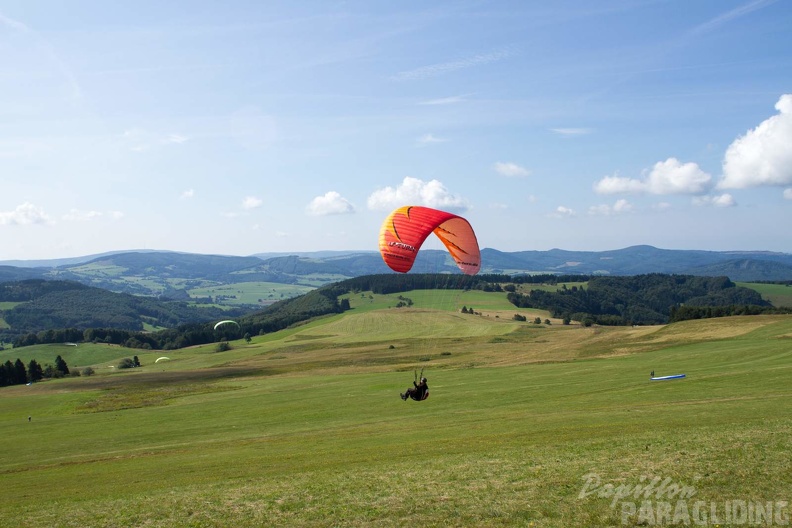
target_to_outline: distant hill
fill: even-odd
[[[792,265],[768,260],[746,259],[735,259],[690,269],[689,273],[693,275],[708,276],[729,276],[733,281],[744,282],[773,281],[792,281]]]
[[[27,268],[4,265],[0,265],[0,283],[5,282],[17,281],[35,278],[43,278],[47,274],[45,270],[31,268]]]
[[[262,254],[250,256],[207,255],[164,251],[131,251],[110,253],[83,259],[21,262],[0,262],[0,282],[39,278],[70,280],[118,292],[178,299],[190,299],[189,291],[242,283],[273,283],[313,288],[349,278],[390,272],[377,251],[323,251],[294,254]],[[645,244],[616,250],[602,251],[574,251],[562,250],[505,252],[490,248],[482,249],[482,272],[513,274],[565,274],[625,276],[653,273],[681,274],[705,276],[727,276],[732,280],[744,282],[792,280],[792,254],[761,251],[729,252],[659,249]],[[460,273],[447,252],[434,249],[424,249],[419,254],[411,273]]]
[[[594,252],[554,249],[547,251],[528,251],[504,253],[491,249],[482,250],[482,260],[486,262],[486,270],[497,273],[510,271],[528,270],[532,272],[553,273],[570,273],[625,276],[652,273],[691,274],[699,275],[709,266],[713,266],[737,259],[745,261],[767,262],[783,265],[774,269],[782,276],[786,271],[783,266],[787,266],[792,270],[792,254],[757,251],[753,252],[723,252],[692,250],[667,250],[644,245],[640,245],[617,250]],[[760,278],[759,275],[766,277],[767,273],[763,272],[755,277],[742,278],[739,280],[786,280],[781,278]],[[713,277],[725,274],[713,272]]]
[[[0,301],[14,305],[1,311],[0,315],[8,327],[0,330],[0,338],[9,341],[19,335],[55,329],[74,328],[80,330],[88,328],[112,328],[137,331],[142,331],[147,328],[167,328],[189,323],[205,322],[242,314],[242,310],[228,311],[212,306],[198,307],[182,302],[164,301],[128,294],[112,292],[71,281],[32,279],[22,281],[0,283]]]

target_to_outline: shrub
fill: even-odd
[[[123,369],[134,368],[135,366],[134,361],[130,358],[123,358],[117,365],[118,370],[119,369]]]

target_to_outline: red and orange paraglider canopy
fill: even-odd
[[[479,248],[475,233],[467,220],[455,214],[422,206],[403,206],[391,212],[384,221],[379,235],[379,247],[383,260],[395,272],[406,273],[411,269],[420,248],[427,237],[433,233],[441,240],[462,272],[469,275],[475,275],[480,270],[481,258]]]

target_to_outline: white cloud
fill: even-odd
[[[259,207],[262,205],[263,201],[259,198],[252,196],[246,196],[243,201],[241,205],[243,209],[248,210],[254,209]]]
[[[788,188],[784,190],[783,195],[785,199],[792,200],[792,188]]]
[[[606,176],[595,184],[594,189],[599,194],[646,193],[655,195],[686,194],[700,194],[706,192],[711,186],[711,176],[705,172],[694,162],[682,163],[675,158],[669,158],[665,161],[656,163],[648,174],[645,173],[643,179],[634,179],[617,176]]]
[[[698,194],[707,191],[711,185],[711,176],[700,169],[696,163],[681,163],[675,158],[669,158],[664,162],[659,162],[655,164],[646,182],[647,186],[647,192],[658,195],[679,194]]]
[[[66,221],[88,221],[99,218],[104,214],[98,211],[83,211],[76,209],[71,209],[67,214],[63,215],[62,219]]]
[[[189,189],[185,191],[180,195],[180,199],[189,199],[193,198],[195,193],[193,189]]]
[[[731,194],[725,193],[724,194],[698,197],[693,199],[693,204],[699,206],[731,207],[736,206],[736,202]]]
[[[564,206],[558,206],[554,212],[548,215],[555,218],[567,218],[576,216],[576,212],[572,209]]]
[[[376,210],[388,210],[407,205],[422,205],[439,209],[460,211],[469,208],[467,200],[461,197],[451,194],[438,179],[425,182],[417,178],[405,177],[402,183],[395,188],[389,186],[375,191],[370,195],[367,202],[369,209]]]
[[[188,137],[178,134],[170,134],[165,138],[161,141],[165,144],[182,144],[188,141],[189,139]]]
[[[189,139],[188,137],[183,135],[174,133],[168,134],[164,134],[140,128],[131,128],[124,131],[121,135],[121,137],[131,151],[138,152],[143,152],[159,148],[165,148],[164,145],[178,145],[186,143]]]
[[[596,206],[589,207],[589,215],[598,215],[607,216],[631,212],[633,210],[633,206],[625,199],[619,199],[612,205],[603,204]]]
[[[496,162],[493,167],[495,171],[504,176],[511,177],[524,177],[530,175],[530,171],[529,170],[514,163],[508,162]]]
[[[40,208],[26,201],[11,211],[0,211],[0,226],[7,225],[18,225],[47,224],[52,223],[50,217]]]
[[[620,199],[615,202],[613,208],[614,212],[619,213],[623,213],[632,211],[633,207],[626,199]]]
[[[459,96],[454,96],[424,101],[417,103],[420,105],[445,105],[461,103],[466,101],[466,95],[461,95]]]
[[[590,134],[593,130],[586,128],[552,128],[551,131],[557,134],[564,136],[570,137]]]
[[[614,194],[637,193],[643,192],[645,188],[645,184],[638,180],[615,175],[613,176],[606,176],[595,184],[594,188],[596,193],[601,194]]]
[[[337,192],[331,191],[321,196],[315,197],[307,207],[307,212],[312,215],[320,216],[345,214],[354,213],[354,206]]]
[[[440,143],[447,142],[447,139],[441,138],[436,137],[431,134],[425,134],[416,140],[421,145],[427,145],[436,143]]]
[[[745,188],[765,185],[772,186],[783,186],[792,184],[792,94],[786,94],[781,96],[775,107],[779,113],[767,119],[741,137],[737,138],[727,149],[723,163],[723,177],[719,184],[719,188]]]

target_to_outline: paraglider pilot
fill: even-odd
[[[429,388],[427,384],[427,380],[425,377],[421,377],[420,381],[417,383],[413,380],[413,387],[408,388],[405,392],[400,394],[401,398],[406,401],[409,397],[410,398],[416,401],[422,401],[428,398],[429,394]]]

